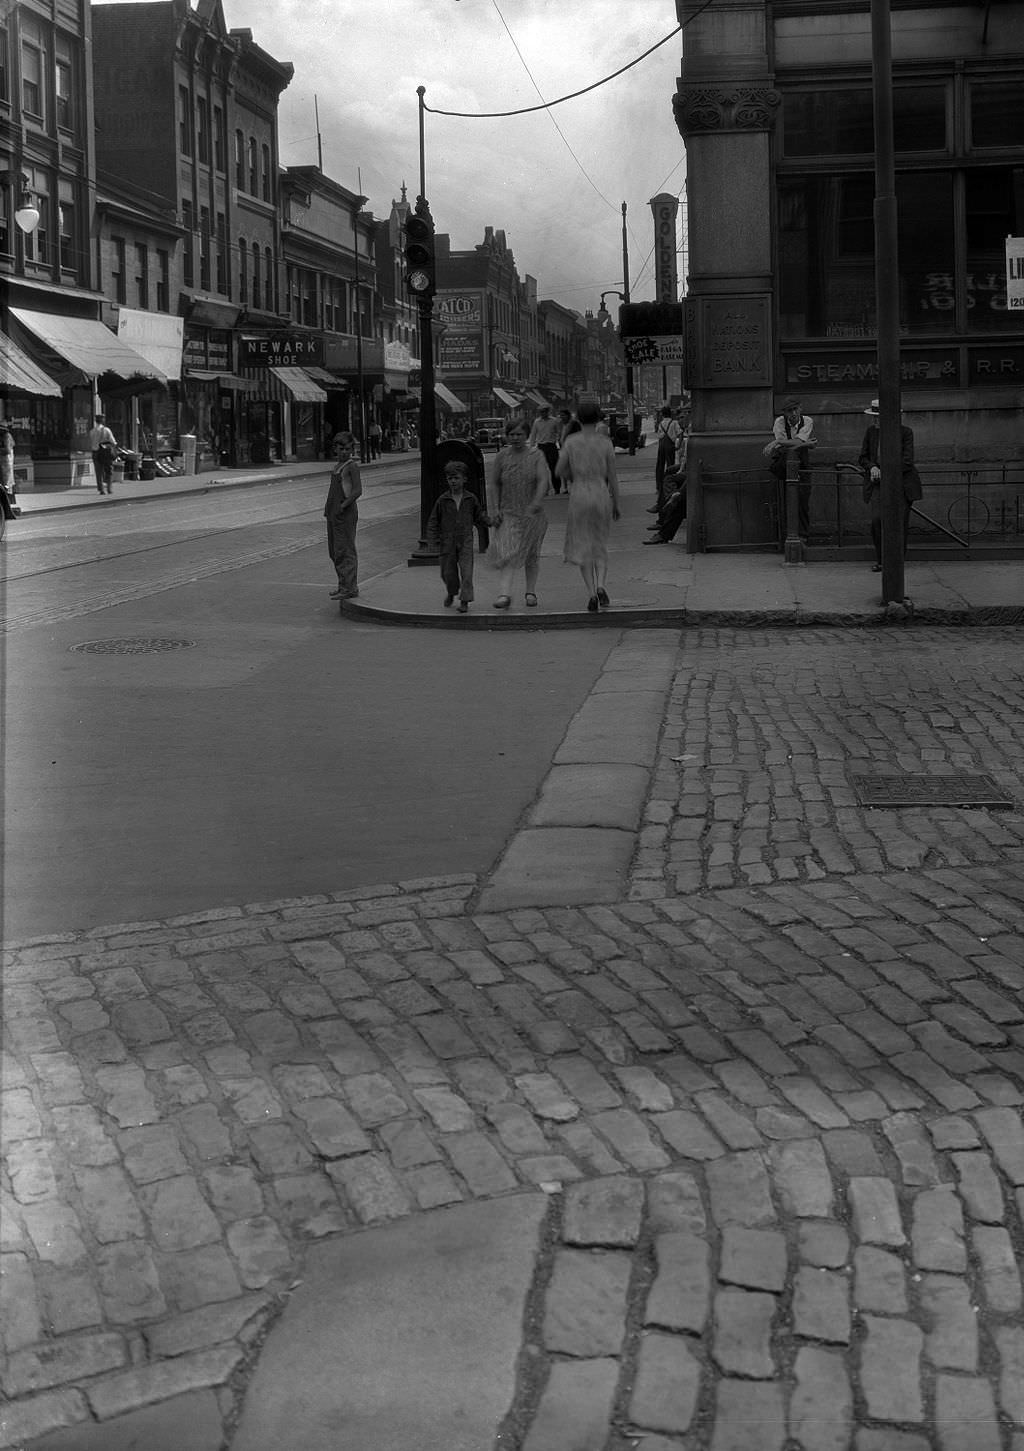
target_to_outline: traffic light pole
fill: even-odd
[[[627,424],[629,436],[629,453],[632,457],[636,451],[636,437],[634,391],[634,376],[632,364],[626,363],[626,402]],[[627,205],[624,200],[621,205],[622,223],[623,291],[623,302],[628,305],[630,300],[627,225]]]
[[[405,259],[407,265],[406,284],[415,295],[417,300],[421,373],[421,393],[419,415],[420,481],[420,522],[418,544],[408,560],[409,565],[432,563],[438,558],[426,539],[428,521],[437,493],[437,439],[433,337],[433,306],[436,283],[436,262],[434,250],[434,226],[426,196],[424,130],[424,86],[418,86],[418,106],[420,189],[412,216],[406,219]]]

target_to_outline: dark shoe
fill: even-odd
[[[871,566],[872,572],[882,572],[882,565],[877,563]]]
[[[449,607],[453,604],[454,598],[454,594],[448,594],[445,598],[443,602],[444,607]]]
[[[587,608],[588,612],[597,612],[599,608],[598,597],[595,595],[588,600]]]
[[[533,592],[527,592],[524,597],[525,603],[527,607],[533,608],[537,607],[538,602],[537,595]]]
[[[653,538],[642,541],[643,545],[656,545],[667,544],[669,541],[659,535]]]
[[[339,587],[329,593],[329,598],[334,599],[340,599],[344,597],[344,591]]]
[[[457,608],[457,613],[464,614],[468,613],[468,602],[464,600],[461,600]]]
[[[609,597],[607,593],[603,588],[599,588],[597,592],[597,598],[600,608],[608,608],[610,605]]]
[[[649,514],[657,514],[659,511],[659,507],[656,503],[656,505],[646,510]]]

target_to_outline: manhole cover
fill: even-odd
[[[134,638],[130,637],[84,642],[71,647],[72,651],[84,653],[120,655],[129,655],[157,653],[194,648],[197,642],[191,640],[166,638]]]
[[[990,776],[981,774],[961,774],[942,776],[919,774],[892,774],[888,775],[851,775],[850,780],[862,805],[873,807],[940,806],[973,806],[1012,807],[1013,801],[996,784]]]

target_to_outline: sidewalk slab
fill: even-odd
[[[531,827],[518,832],[480,895],[479,910],[484,913],[505,911],[517,907],[613,902],[623,895],[635,843],[634,832],[609,828]]]
[[[526,1297],[534,1272],[547,1200],[544,1194],[530,1193],[430,1212],[410,1221],[370,1230],[309,1250],[303,1282],[264,1345],[230,1451],[483,1451],[491,1446],[513,1398]]]
[[[538,827],[566,826],[571,827],[611,827],[632,832],[638,829],[649,785],[649,772],[638,764],[588,764],[554,765],[543,783],[539,799],[528,815],[529,824]]]

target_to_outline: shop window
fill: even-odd
[[[971,145],[976,148],[987,147],[1024,147],[1024,107],[1021,103],[1021,91],[1024,80],[1019,79],[1011,82],[989,82],[971,81],[970,88]]]
[[[121,304],[127,303],[127,287],[125,271],[126,267],[126,244],[124,239],[119,237],[111,237],[111,283],[115,301]]]
[[[165,313],[170,312],[170,261],[169,254],[166,250],[158,249],[156,253],[157,264],[156,291],[156,310]]]
[[[873,99],[870,87],[832,88],[826,91],[787,93],[783,100],[784,154],[788,157],[871,154],[874,149]],[[896,85],[893,97],[894,146],[898,153],[945,149],[947,133],[947,87],[938,85]]]
[[[1005,244],[1006,237],[1024,235],[1024,168],[1005,168],[969,170],[965,178],[966,250],[966,300],[968,330],[973,331],[1019,330],[1020,317],[1007,310]]]
[[[143,243],[137,243],[135,247],[135,291],[138,309],[149,310],[149,258],[148,247]]]
[[[955,264],[955,233],[952,177],[950,173],[914,173],[897,176],[898,243],[901,325],[912,333],[953,330],[956,321],[947,304],[945,290],[938,280],[954,272]]]
[[[178,91],[179,129],[179,150],[182,155],[193,156],[193,119],[191,97],[187,86],[180,86]]]

